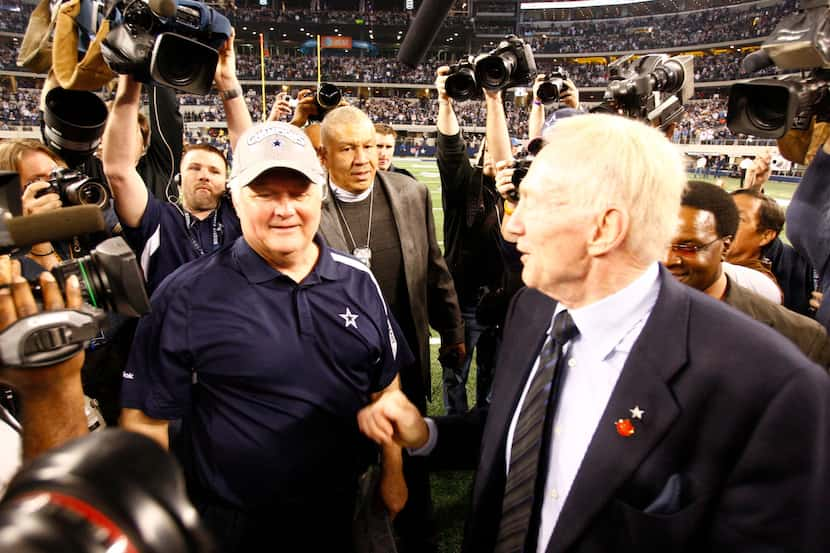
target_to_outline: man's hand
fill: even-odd
[[[495,167],[496,171],[495,179],[496,189],[505,201],[515,204],[510,194],[515,191],[515,186],[512,181],[513,171],[514,173],[513,162],[504,160],[496,163]]]
[[[456,369],[462,366],[466,358],[466,346],[464,342],[440,346],[438,359],[442,367],[447,367]]]
[[[771,172],[771,152],[766,152],[755,157],[751,167],[747,170],[744,182],[745,187],[759,192],[763,192],[763,186],[769,179]]]
[[[291,115],[292,111],[290,104],[290,100],[291,98],[289,94],[279,94],[276,98],[268,117],[268,121],[279,121],[283,119],[283,117]]]
[[[358,424],[360,429],[367,437],[384,446],[395,446],[413,448],[419,448],[426,444],[429,437],[429,430],[423,418],[417,408],[406,397],[400,390],[393,390],[384,394],[374,402],[361,410],[358,414]]]
[[[823,300],[823,294],[819,291],[815,290],[811,292],[811,297],[809,301],[809,306],[810,304],[811,309],[815,310],[819,309]]]
[[[580,105],[579,96],[579,92],[575,84],[569,79],[564,81],[566,87],[560,94],[560,105],[575,109],[579,109]]]
[[[304,89],[299,91],[297,96],[298,104],[294,111],[294,114],[290,123],[298,127],[304,127],[307,123],[312,115],[318,115],[318,110],[314,92],[309,89]]]
[[[25,188],[22,195],[22,201],[23,215],[25,216],[57,210],[63,206],[60,197],[57,193],[52,192],[36,197],[38,193],[48,188],[50,184],[42,179],[28,184]]]
[[[408,489],[403,475],[402,468],[401,452],[399,446],[384,446],[384,448],[394,452],[394,462],[389,462],[389,455],[384,455],[384,461],[381,465],[381,476],[379,487],[381,498],[389,514],[390,519],[394,519],[397,515],[404,507],[408,498]]]
[[[450,71],[450,67],[445,65],[440,67],[436,71],[435,85],[437,90],[439,102],[444,102],[451,103],[451,99],[446,90],[446,81]]]
[[[80,370],[84,360],[84,352],[80,353],[68,360],[50,367],[31,369],[25,369],[5,367],[0,369],[0,380],[15,388],[24,399],[43,395],[53,390],[59,390],[68,379],[79,378]],[[21,318],[37,314],[39,310],[33,296],[28,282],[22,277],[19,262],[6,256],[0,256],[0,331],[4,330]],[[58,310],[66,308],[78,308],[83,304],[78,279],[73,275],[66,281],[66,303],[55,279],[49,272],[43,272],[39,279],[42,292],[44,310]]]
[[[235,29],[232,28],[230,38],[218,49],[219,57],[214,76],[214,82],[218,91],[228,91],[239,85],[236,73],[236,60],[233,46],[235,35]]]

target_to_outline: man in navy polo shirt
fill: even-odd
[[[412,355],[391,320],[377,284],[368,269],[352,257],[333,251],[316,234],[319,225],[324,177],[314,150],[303,131],[286,123],[267,123],[251,127],[238,141],[230,187],[244,234],[230,246],[175,271],[155,292],[151,313],[140,322],[123,383],[123,425],[168,445],[168,420],[184,420],[175,449],[183,463],[191,497],[225,552],[250,551],[266,545],[281,551],[351,551],[350,532],[358,474],[364,463],[366,443],[357,429],[356,413],[372,399],[398,387],[397,368],[412,362]],[[406,497],[399,447],[383,449],[381,495],[392,514],[401,509]]]
[[[113,192],[116,211],[122,224],[124,236],[139,256],[149,291],[154,291],[166,276],[185,263],[233,242],[241,233],[239,221],[226,190],[227,162],[223,153],[208,144],[185,145],[181,159],[179,176],[180,204],[164,202],[151,195],[136,168],[134,154],[139,138],[137,116],[140,105],[141,85],[130,75],[121,75],[103,141],[103,159],[104,169]],[[235,71],[233,50],[231,39],[221,50],[215,80],[226,113],[250,127],[250,118]],[[236,127],[230,126],[229,133],[233,144],[238,133]]]

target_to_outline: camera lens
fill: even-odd
[[[491,55],[484,57],[477,61],[475,71],[477,80],[483,88],[490,90],[499,90],[504,88],[508,84],[515,65],[516,60],[514,55],[508,52],[505,52],[499,55]]]
[[[561,80],[556,81],[546,81],[540,84],[537,90],[537,96],[540,101],[545,104],[552,104],[559,101],[561,89]]]
[[[172,33],[162,33],[156,39],[154,44],[150,67],[152,78],[160,84],[186,92],[197,94],[205,94],[209,92],[213,79],[218,59],[218,52],[212,48],[190,38]]]
[[[478,89],[474,72],[470,67],[461,67],[455,72],[448,76],[445,85],[447,93],[451,98],[457,101],[463,101],[471,99],[477,96]]]
[[[106,208],[109,197],[107,190],[103,185],[97,182],[87,180],[86,182],[77,183],[67,186],[65,191],[66,197],[69,203],[75,205],[95,205],[102,209]]]
[[[341,102],[342,96],[340,89],[336,85],[329,83],[322,83],[317,93],[317,103],[324,109],[331,109],[337,106]]]
[[[122,238],[116,237],[103,241],[87,256],[64,261],[51,270],[61,289],[65,290],[66,279],[73,274],[79,279],[83,301],[106,311],[114,311],[126,316],[137,317],[149,311],[149,300],[146,294],[142,272],[134,253]]]

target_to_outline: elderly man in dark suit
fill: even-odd
[[[400,371],[402,392],[425,414],[427,398],[431,393],[429,347],[429,327],[436,329],[441,337],[440,355],[444,362],[459,365],[464,361],[464,329],[454,284],[436,240],[431,201],[426,186],[407,176],[392,172],[378,171],[375,129],[367,115],[357,108],[348,106],[337,108],[326,115],[321,126],[321,159],[328,173],[328,195],[323,204],[320,232],[332,248],[348,252],[370,267],[386,301],[416,357],[416,363]],[[435,548],[430,532],[431,508],[428,477],[424,464],[406,458],[404,462],[404,472],[409,490],[409,501],[396,522],[405,552],[427,553]]]
[[[677,281],[657,263],[669,246],[686,178],[678,153],[659,132],[619,116],[589,115],[560,122],[546,137],[549,142],[520,186],[520,201],[506,229],[517,237],[527,288],[517,294],[510,308],[489,412],[426,421],[399,393],[365,408],[358,417],[362,431],[380,443],[397,443],[435,457],[435,462],[480,456],[464,549],[468,553],[653,552],[751,551],[810,552],[830,550],[827,513],[830,508],[830,378],[783,336]]]

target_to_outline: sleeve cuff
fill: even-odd
[[[465,330],[463,324],[462,325],[447,331],[440,332],[441,341],[441,345],[444,346],[456,344],[461,343],[465,341]]]
[[[429,436],[427,441],[421,448],[406,448],[410,456],[427,456],[433,451],[437,443],[438,431],[436,423],[432,418],[427,417],[424,419],[429,431]]]

